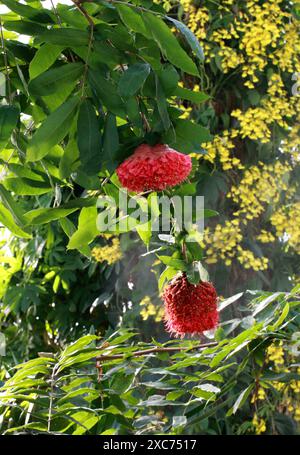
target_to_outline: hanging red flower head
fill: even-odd
[[[141,144],[135,151],[135,152],[118,167],[116,172],[122,185],[130,191],[141,192],[150,190],[155,191],[160,191],[177,185],[184,181],[190,173],[192,168],[192,162],[190,156],[182,154],[166,145],[158,144],[153,147],[147,144]]]
[[[182,337],[186,334],[201,334],[205,331],[213,329],[218,325],[219,317],[217,309],[217,294],[213,285],[208,282],[201,282],[196,285],[189,283],[185,274],[180,274],[175,277],[165,289],[163,294],[163,298],[165,305],[165,317],[166,327],[168,331],[176,336]]]

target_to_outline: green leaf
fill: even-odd
[[[174,92],[174,95],[183,99],[190,101],[195,104],[200,104],[210,99],[210,96],[202,92],[198,92],[190,90],[185,88],[179,87],[178,86]]]
[[[44,42],[59,45],[66,47],[87,46],[89,41],[89,33],[86,31],[76,29],[68,28],[57,28],[50,30],[48,30],[38,35],[38,39],[40,42]]]
[[[6,226],[9,231],[13,234],[18,237],[25,238],[29,239],[31,236],[28,232],[24,231],[15,221],[12,215],[8,209],[1,204],[0,207],[0,222],[5,226]]]
[[[188,266],[184,260],[178,259],[168,256],[157,256],[162,263],[171,267],[174,269],[183,271],[187,270],[187,266]]]
[[[179,31],[183,34],[190,46],[193,51],[200,61],[204,61],[204,55],[203,50],[199,42],[199,41],[190,29],[182,22],[168,16],[166,16],[167,19],[172,22]]]
[[[199,76],[198,70],[195,64],[182,48],[173,34],[167,25],[159,18],[150,13],[143,13],[143,19],[147,28],[151,31],[153,37],[159,46],[162,52],[171,63],[180,68],[187,73],[195,76]]]
[[[73,85],[73,82],[77,82],[83,73],[84,69],[84,65],[81,63],[69,63],[57,68],[51,69],[41,74],[30,82],[28,87],[30,92],[32,95],[43,96],[50,95],[54,93],[62,87],[64,87],[67,85]]]
[[[151,221],[148,221],[148,222],[141,225],[136,226],[136,230],[141,239],[144,243],[144,244],[148,246],[150,242],[152,235],[152,226]]]
[[[172,279],[178,272],[179,271],[175,268],[167,266],[166,268],[161,274],[159,278],[158,285],[159,291],[161,291],[166,281],[168,281]]]
[[[203,153],[203,149],[201,147],[201,143],[205,142],[209,142],[211,140],[211,136],[208,130],[200,125],[199,125],[188,120],[179,119],[176,123],[175,132],[176,138],[174,141],[174,135],[173,131],[169,131],[164,137],[164,141],[178,150],[184,153]]]
[[[103,161],[109,161],[109,165],[114,161],[115,155],[119,149],[120,144],[119,143],[119,136],[116,122],[116,118],[112,113],[107,113],[105,120],[104,132],[103,151]]]
[[[169,401],[174,401],[181,397],[185,392],[184,390],[175,390],[168,393],[167,392],[166,399]]]
[[[7,144],[9,140],[14,128],[15,128],[19,118],[19,111],[16,107],[7,105],[2,105],[4,106],[0,106],[0,150],[2,150]]]
[[[262,311],[267,308],[268,305],[276,300],[281,296],[283,295],[283,293],[278,292],[271,294],[265,298],[261,301],[259,303],[255,308],[253,312],[253,317],[254,317]]]
[[[216,216],[220,215],[218,214],[220,213],[216,211],[211,209],[204,209],[203,214],[204,218],[210,218]]]
[[[135,377],[135,374],[132,374],[126,375],[123,373],[117,373],[116,375],[115,373],[110,384],[110,388],[114,390],[117,394],[121,394],[125,392],[130,388]]]
[[[62,353],[61,352],[59,363],[63,363],[65,359],[81,351],[82,349],[87,347],[94,341],[98,338],[96,335],[85,335],[77,340],[66,347]]]
[[[272,325],[271,329],[274,330],[278,328],[284,321],[288,315],[290,310],[290,306],[289,303],[286,303],[286,304],[282,310],[282,311],[277,321]]]
[[[26,178],[21,178],[9,178],[5,179],[4,185],[9,191],[13,192],[18,195],[39,195],[44,194],[52,190],[51,186],[48,182],[44,182],[33,180]]]
[[[66,148],[65,148],[63,156],[61,158],[59,166],[59,174],[62,179],[64,179],[68,178],[75,169],[76,168],[80,165],[79,158],[79,152],[78,148],[77,141],[75,138],[71,138],[68,143]]]
[[[52,16],[51,12],[46,10],[45,8],[42,8],[42,11],[23,4],[18,1],[12,0],[2,0],[1,3],[7,6],[10,10],[14,12],[23,18],[24,17],[30,19],[31,21],[35,21],[39,23],[53,23]]]
[[[209,384],[202,384],[194,388],[193,388],[192,392],[197,398],[201,398],[207,400],[214,400],[215,398],[216,393],[220,393],[220,388],[208,383]]]
[[[140,33],[146,37],[147,38],[151,37],[151,33],[147,28],[144,23],[140,14],[134,11],[132,8],[125,5],[118,4],[116,7],[117,10],[121,19],[127,27],[135,32]]]
[[[41,159],[49,153],[52,147],[61,142],[68,133],[79,102],[78,97],[73,97],[60,106],[57,110],[50,114],[39,128],[34,134],[29,144],[27,151],[27,161],[36,161]]]
[[[79,156],[83,171],[88,175],[97,174],[101,169],[102,155],[101,157],[102,147],[102,139],[99,122],[94,108],[92,104],[89,100],[86,100],[81,103],[78,118],[78,124],[77,141],[79,152]]]
[[[145,81],[150,73],[150,65],[146,63],[137,63],[129,67],[122,75],[119,81],[118,90],[120,95],[124,98],[128,98],[136,94],[138,90],[142,87]]]
[[[227,412],[226,416],[229,416],[236,413],[239,408],[241,408],[246,401],[251,392],[254,387],[254,384],[250,384],[247,388],[242,391],[235,402],[232,408]]]
[[[171,127],[171,123],[168,112],[168,104],[166,99],[158,77],[156,75],[155,79],[156,87],[156,93],[157,105],[160,116],[164,129],[167,130]]]
[[[116,87],[113,83],[109,81],[102,76],[96,71],[90,69],[89,74],[89,80],[92,88],[94,89],[100,100],[109,111],[119,117],[126,119],[126,113],[124,104],[120,96],[118,95]]]
[[[3,204],[6,208],[11,214],[16,223],[21,227],[24,227],[24,222],[25,224],[24,217],[24,213],[22,209],[9,192],[5,189],[3,185],[0,184],[0,197],[1,199]]]
[[[25,216],[28,225],[36,225],[45,224],[49,222],[54,221],[67,216],[77,210],[79,208],[43,208],[39,209],[36,209],[28,212]]]
[[[244,292],[242,292],[222,301],[221,302],[219,306],[218,310],[221,311],[227,307],[229,305],[230,305],[239,299],[243,296]]]
[[[36,23],[31,22],[22,20],[18,20],[16,21],[5,21],[4,24],[5,29],[14,31],[20,34],[23,34],[29,36],[33,36],[37,35],[42,34],[47,31],[46,27],[41,26]]]
[[[30,63],[29,67],[29,71],[30,79],[34,79],[35,78],[49,69],[58,58],[65,47],[61,45],[54,45],[49,43],[45,43],[36,52],[34,57]]]
[[[68,244],[68,249],[77,249],[85,246],[92,242],[99,233],[96,225],[97,209],[94,205],[94,207],[87,207],[82,209],[79,218],[78,230],[72,235]]]

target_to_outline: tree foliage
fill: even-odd
[[[6,84],[0,83],[0,222],[4,230],[0,248],[0,331],[5,335],[7,355],[1,358],[0,419],[1,433],[38,432],[81,434],[176,433],[295,433],[299,400],[298,336],[299,276],[299,84],[296,77],[300,70],[299,9],[296,3],[283,0],[253,1],[194,1],[188,0],[76,1],[47,8],[39,1],[2,0],[0,69]],[[176,230],[176,213],[172,208],[170,232],[152,232],[151,223],[136,222],[132,208],[124,225],[117,197],[123,192],[115,170],[141,144],[164,143],[193,158],[193,169],[188,181],[164,193],[171,197],[205,195],[205,230],[203,238],[191,223],[189,229]],[[170,340],[163,327],[160,294],[165,284],[182,270],[193,284],[208,279],[208,271],[221,297],[220,306],[221,322],[210,347],[199,348],[199,341]],[[159,192],[131,195],[144,215],[155,209],[155,216],[160,219]],[[113,214],[117,205],[117,230],[101,231],[95,220]],[[186,241],[192,234],[197,241]]]

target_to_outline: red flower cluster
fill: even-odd
[[[163,294],[163,298],[165,305],[165,320],[167,329],[169,332],[182,337],[186,334],[200,334],[205,331],[213,329],[217,326],[219,318],[217,307],[217,294],[213,285],[208,282],[201,282],[196,285],[189,283],[185,274],[180,274],[175,277],[165,289]]]
[[[190,156],[178,152],[168,147],[167,145],[159,144],[152,147],[146,144],[141,144],[135,151],[135,152],[118,167],[116,172],[122,185],[130,191],[141,192],[150,190],[155,191],[160,191],[169,187],[173,187],[185,180],[190,173],[192,168],[192,164]]]

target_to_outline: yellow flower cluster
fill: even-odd
[[[288,190],[287,181],[288,175],[291,170],[291,166],[278,161],[273,164],[266,165],[261,162],[259,162],[257,166],[252,166],[244,172],[243,177],[238,186],[233,186],[227,196],[227,197],[232,199],[240,208],[233,214],[236,216],[243,216],[244,218],[242,222],[246,225],[247,221],[258,217],[260,214],[264,212],[266,205],[270,203],[275,204],[279,202],[281,192]]]
[[[110,265],[112,265],[117,262],[122,258],[122,252],[119,239],[115,237],[111,239],[111,244],[110,244],[103,246],[97,246],[92,249],[92,255],[95,260],[100,263],[104,262],[105,261]]]
[[[282,342],[281,341],[278,345],[274,344],[271,344],[267,349],[267,361],[270,362],[274,362],[275,366],[277,367],[281,367],[284,363],[284,351],[282,346],[283,346]]]
[[[225,261],[225,264],[229,266],[236,254],[237,245],[241,242],[243,237],[241,231],[239,224],[239,221],[236,219],[231,221],[226,221],[224,225],[218,224],[215,226],[214,230],[211,228],[206,228],[204,232],[204,236],[202,244],[202,248],[206,248],[206,254],[207,256],[206,263],[211,264],[217,263],[219,257]]]
[[[205,31],[206,26],[209,21],[209,12],[207,8],[203,7],[199,8],[194,5],[192,0],[181,0],[182,5],[186,16],[186,22],[191,31],[195,34],[195,35],[200,41],[206,37],[206,29]]]
[[[261,400],[261,401],[265,400],[266,396],[266,394],[265,390],[261,387],[258,388],[258,389],[253,395],[251,399],[251,403],[255,403],[257,401]]]
[[[267,230],[262,229],[259,235],[256,236],[256,239],[262,243],[270,243],[275,241],[275,239],[274,235],[270,232],[266,231]]]
[[[243,250],[241,246],[239,244],[237,247],[237,258],[239,262],[243,265],[245,269],[253,269],[254,271],[265,270],[268,268],[269,261],[268,259],[264,257],[260,258],[255,257],[252,251],[248,250]]]
[[[269,80],[269,85],[267,93],[268,96],[263,100],[260,106],[254,108],[252,107],[244,112],[242,112],[239,108],[231,112],[231,116],[237,118],[240,124],[240,133],[242,138],[249,138],[253,140],[260,140],[261,143],[266,143],[270,141],[271,137],[270,125],[276,123],[280,126],[287,129],[288,125],[285,119],[293,116],[295,112],[293,104],[288,96],[281,78],[278,74],[273,74]]]
[[[268,259],[263,257],[261,258],[255,257],[252,251],[242,248],[240,244],[243,238],[239,220],[237,218],[230,221],[227,220],[224,225],[217,224],[214,229],[210,228],[205,228],[203,239],[200,245],[205,249],[207,256],[205,262],[208,264],[216,264],[220,259],[224,261],[226,266],[230,266],[234,258],[247,269],[251,268],[256,271],[268,269]]]
[[[241,8],[231,8],[236,3],[231,0],[219,2],[220,17],[231,12],[233,19],[224,26],[224,21],[218,19],[207,9],[216,8],[217,3],[196,2],[192,0],[180,0],[186,18],[186,22],[197,36],[204,50],[207,64],[215,57],[217,66],[225,73],[235,70],[240,71],[247,87],[253,89],[260,81],[260,74],[266,74],[266,68],[273,67],[273,73],[268,74],[268,85],[265,96],[244,110],[236,109],[231,112],[231,119],[237,120],[233,129],[228,129],[217,135],[211,143],[201,144],[208,154],[199,157],[214,165],[220,164],[224,172],[230,171],[243,170],[242,181],[233,185],[227,197],[237,205],[233,220],[206,230],[202,244],[206,247],[206,263],[213,264],[222,259],[228,267],[235,258],[246,268],[257,270],[265,270],[268,266],[268,259],[255,257],[252,252],[242,247],[243,231],[249,223],[263,214],[267,209],[272,210],[269,228],[262,230],[254,237],[262,244],[284,239],[298,253],[300,249],[299,204],[294,202],[297,188],[289,183],[289,178],[296,163],[300,161],[300,96],[293,96],[283,83],[290,77],[283,72],[300,72],[300,22],[284,8],[283,0],[246,0]],[[273,131],[276,126],[285,129],[286,135],[280,146],[280,152],[291,155],[288,162],[277,162],[268,165],[262,162],[245,169],[241,160],[236,155],[236,144],[246,139],[271,144]],[[189,117],[192,111],[190,107],[185,107],[183,117]],[[282,196],[286,207],[282,208]],[[236,178],[236,172],[229,174]]]
[[[281,402],[279,406],[282,411],[284,409],[291,414],[296,421],[300,422],[300,380],[292,380],[288,383],[284,383],[278,381],[272,382],[272,386],[277,390],[281,392]],[[273,362],[277,373],[288,373],[291,371],[285,365],[286,361],[285,357],[285,353],[282,341],[276,344],[274,343],[269,346],[267,350],[267,362]],[[289,363],[295,363],[296,359],[290,356]],[[297,374],[300,374],[300,369],[298,366],[297,370]]]
[[[233,140],[238,134],[236,130],[227,131],[227,130],[223,132],[222,136],[215,136],[212,142],[208,143],[204,143],[200,146],[208,153],[202,156],[204,159],[212,163],[215,163],[217,158],[219,159],[221,164],[224,171],[229,170],[235,168],[240,169],[244,169],[239,159],[233,156],[232,157],[230,152],[235,148]]]
[[[260,434],[264,433],[266,430],[266,423],[264,419],[258,417],[256,413],[255,413],[253,418],[252,423],[255,429],[255,433],[259,435]]]
[[[285,240],[288,240],[288,245],[292,247],[300,255],[300,202],[296,202],[285,207],[280,207],[276,212],[272,214],[270,220],[272,224],[276,230],[276,235],[281,238],[285,238]]]
[[[153,316],[155,321],[155,322],[159,322],[162,320],[164,313],[163,307],[158,307],[154,305],[149,296],[145,296],[140,302],[140,306],[142,306],[140,313],[141,316],[144,321],[148,320],[148,318]]]
[[[259,73],[263,73],[267,65],[271,63],[283,71],[294,72],[299,71],[300,65],[299,59],[300,47],[300,29],[299,22],[289,13],[285,12],[283,5],[283,0],[267,0],[263,2],[256,0],[245,1],[246,7],[243,11],[234,12],[233,21],[225,27],[208,27],[211,19],[208,9],[204,6],[195,6],[194,0],[180,0],[185,14],[187,24],[201,42],[208,61],[217,54],[221,57],[224,74],[235,68],[240,67],[242,75],[248,88],[254,88],[259,81]],[[230,11],[234,0],[224,0],[219,4],[219,9]],[[233,40],[238,40],[238,45],[235,49],[231,47]]]

